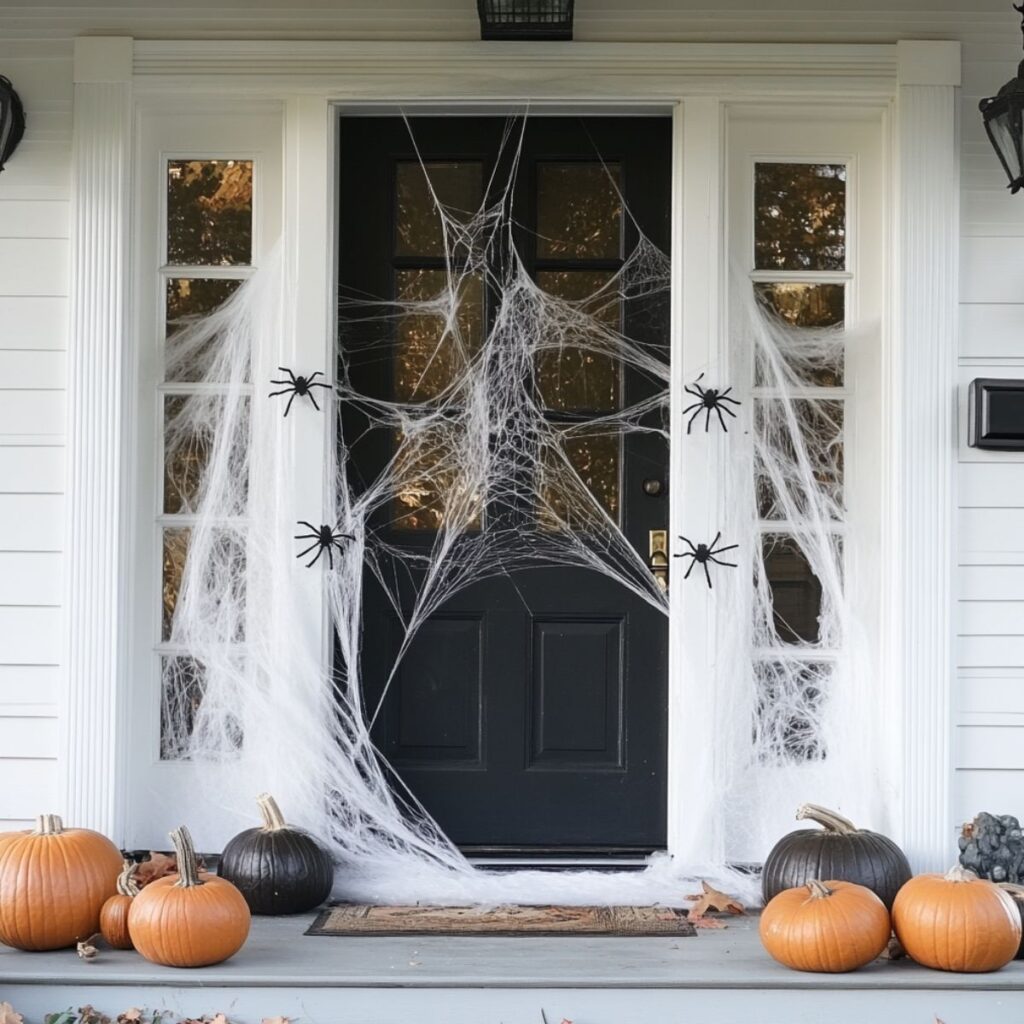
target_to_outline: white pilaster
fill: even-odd
[[[75,45],[75,81],[72,168],[72,244],[68,370],[68,400],[63,667],[65,684],[62,725],[63,812],[70,824],[98,829],[118,840],[120,825],[123,684],[125,635],[122,585],[129,522],[123,510],[128,385],[125,376],[125,312],[128,263],[132,103],[132,39],[120,38],[79,38]]]
[[[959,220],[959,158],[956,127],[956,89],[960,81],[959,43],[900,42],[896,132],[897,215],[894,222],[897,277],[893,326],[896,357],[890,397],[894,438],[894,486],[890,497],[899,535],[892,549],[890,580],[900,618],[891,664],[891,682],[902,691],[903,844],[915,870],[945,868],[956,852],[951,819],[951,704],[954,635],[952,583],[955,560],[955,437]]]

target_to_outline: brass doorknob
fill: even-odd
[[[659,588],[664,592],[668,591],[669,561],[667,550],[667,530],[661,529],[649,530],[649,555],[648,566]]]

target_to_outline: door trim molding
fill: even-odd
[[[77,39],[73,171],[74,228],[69,367],[69,438],[64,655],[67,703],[62,711],[64,809],[76,821],[120,836],[125,822],[116,761],[128,728],[122,710],[131,665],[124,625],[130,575],[120,571],[130,550],[130,439],[120,437],[120,425],[131,422],[132,373],[129,210],[133,112],[141,107],[179,112],[191,100],[212,111],[242,97],[252,104],[268,98],[290,104],[286,138],[285,232],[291,253],[311,252],[324,233],[309,205],[323,192],[318,170],[313,191],[302,192],[307,158],[330,157],[331,105],[443,105],[449,109],[547,107],[675,109],[677,161],[683,135],[714,137],[714,111],[726,103],[788,102],[834,109],[871,102],[895,110],[893,204],[887,220],[898,263],[889,276],[892,310],[889,319],[890,496],[887,518],[891,636],[885,646],[887,675],[898,684],[904,840],[919,863],[932,863],[949,841],[952,620],[954,381],[957,320],[958,174],[955,97],[960,65],[959,43],[906,41],[883,45],[610,43],[512,44],[413,42],[164,41],[82,38]],[[680,644],[675,641],[670,660],[670,771],[680,771],[679,749],[694,718]],[[673,343],[677,352],[707,341],[694,333],[713,325],[705,295],[702,312],[682,309],[685,283],[678,275],[674,287]],[[670,846],[696,860],[694,829],[681,825],[689,789],[699,781],[670,777]],[[676,167],[673,198],[682,206],[696,203],[703,190],[722,188],[720,163],[686,179]],[[698,255],[675,209],[673,251]],[[323,622],[319,594],[304,597],[318,633]],[[680,632],[682,600],[672,602],[671,634]],[[308,324],[322,342],[321,309]],[[318,280],[309,293],[320,302],[325,284]],[[671,518],[678,523],[680,491]]]

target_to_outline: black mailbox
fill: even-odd
[[[1024,380],[1010,379],[978,378],[973,380],[969,386],[968,418],[969,422],[969,446],[984,449],[1024,451]]]

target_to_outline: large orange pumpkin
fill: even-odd
[[[117,892],[105,901],[100,914],[100,932],[105,940],[113,947],[119,949],[133,949],[128,927],[128,913],[134,898],[140,891],[134,877],[138,866],[135,862],[126,860],[117,881]]]
[[[854,970],[876,959],[887,946],[891,933],[890,917],[881,899],[868,888],[851,882],[810,880],[805,886],[785,890],[771,899],[762,912],[759,929],[762,943],[773,958],[794,970],[836,973]]]
[[[244,945],[250,926],[250,910],[243,896],[232,883],[212,875],[200,875],[190,834],[183,825],[170,834],[177,856],[178,874],[159,878],[143,888],[133,901],[128,914],[129,933],[136,950],[145,958],[161,965],[179,967],[199,967],[218,963],[234,955]]]
[[[65,829],[57,815],[39,816],[35,830],[0,834],[0,942],[23,950],[42,951],[72,946],[97,932],[101,908],[106,899],[114,893],[122,859],[118,848],[101,834],[87,829]]]
[[[993,883],[982,879],[958,865],[945,874],[924,874],[910,880],[900,889],[893,906],[893,921],[898,939],[910,957],[919,963],[935,969],[960,972],[983,972],[997,970],[1015,957],[1021,940],[1021,919],[1012,897]]]

